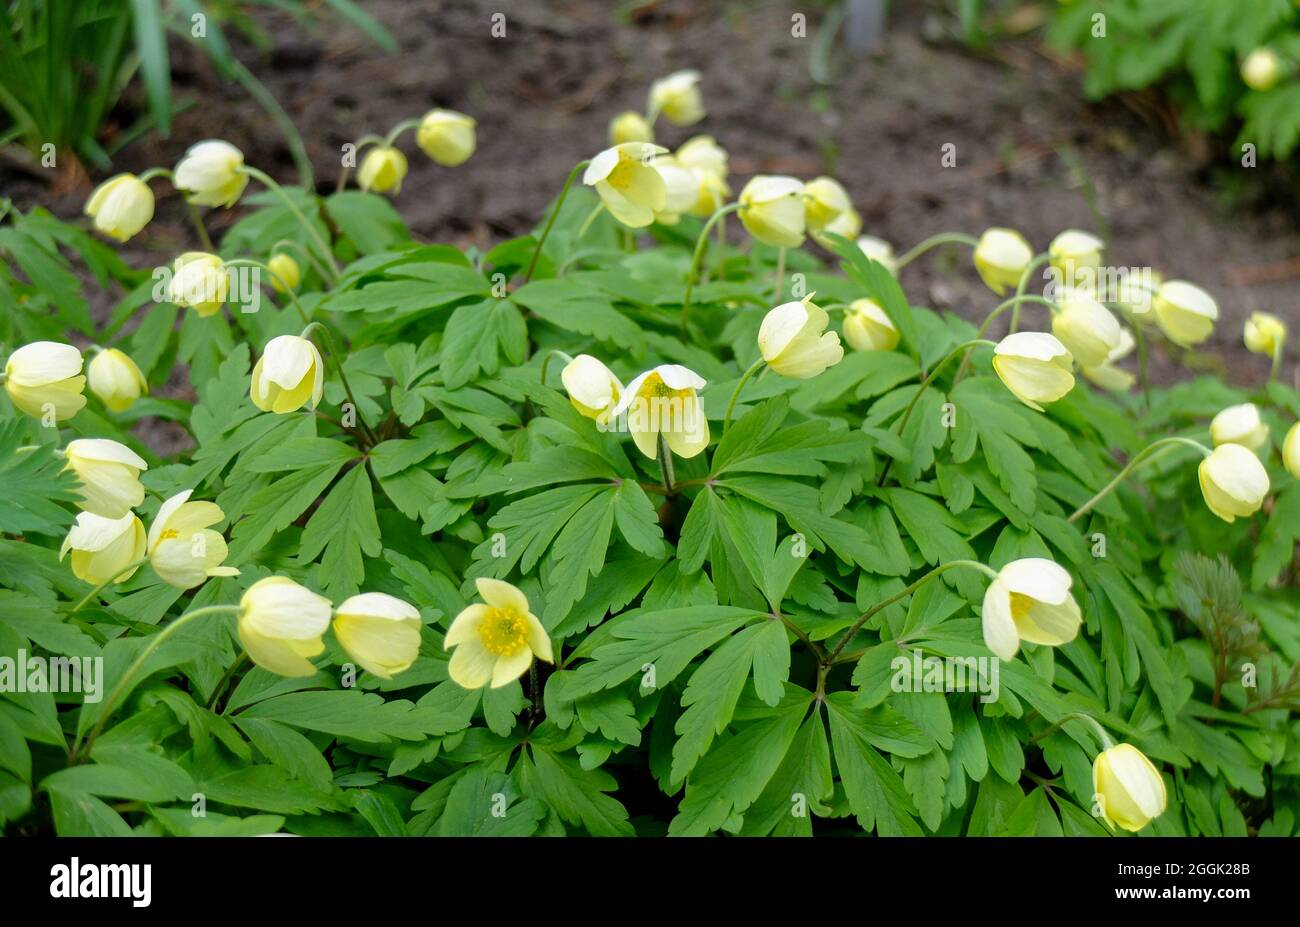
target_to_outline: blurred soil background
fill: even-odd
[[[323,193],[334,189],[343,144],[442,105],[477,118],[479,151],[454,171],[434,165],[404,136],[411,169],[395,204],[419,239],[485,247],[534,227],[573,164],[606,146],[608,120],[625,109],[642,111],[650,81],[682,67],[700,70],[708,117],[684,130],[660,120],[657,140],[671,147],[700,132],[712,134],[731,154],[733,192],[753,173],[830,174],[844,182],[864,220],[864,232],[889,239],[899,252],[939,231],[979,232],[990,225],[1018,227],[1040,250],[1064,227],[1088,228],[1107,238],[1111,265],[1153,266],[1169,277],[1187,277],[1216,295],[1223,314],[1209,347],[1213,371],[1236,383],[1259,383],[1269,364],[1241,347],[1242,322],[1254,309],[1275,312],[1300,330],[1300,243],[1294,175],[1273,167],[1243,168],[1229,141],[1177,138],[1174,116],[1142,97],[1091,104],[1082,98],[1080,66],[1049,56],[1031,34],[976,51],[962,44],[942,3],[894,2],[879,54],[852,55],[840,35],[827,55],[815,51],[827,5],[696,0],[615,3],[608,0],[362,0],[361,6],[391,31],[401,50],[389,55],[343,24],[313,31],[275,10],[256,13],[277,45],[266,55],[236,42],[238,55],[277,98],[301,131]],[[188,47],[172,41],[175,93],[194,104],[178,116],[169,139],[145,136],[120,151],[114,168],[138,172],[153,165],[171,166],[192,142],[224,137],[244,150],[247,160],[289,183],[295,179],[286,144],[263,110]],[[965,251],[934,252],[905,269],[902,280],[911,301],[980,320],[996,302],[975,276]],[[165,196],[149,233],[130,242],[123,253],[135,266],[152,266],[196,245],[177,197]],[[24,210],[39,202],[64,217],[78,215],[89,188],[60,193],[42,181],[5,170],[5,192]],[[145,106],[138,88],[124,98],[120,123],[128,125]],[[1152,369],[1157,381],[1187,376],[1158,351]],[[239,208],[207,217],[214,236],[236,219]],[[943,145],[955,144],[956,167],[942,167]],[[807,16],[806,37],[792,35],[795,12]],[[505,37],[493,37],[493,14],[505,14]],[[1284,377],[1300,377],[1293,354]],[[1030,308],[1029,325],[1043,323]]]

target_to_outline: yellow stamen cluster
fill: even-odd
[[[511,656],[519,652],[527,643],[527,621],[513,609],[503,608],[492,608],[479,625],[478,632],[484,647],[490,652],[499,656]]]

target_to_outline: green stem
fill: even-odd
[[[301,254],[308,264],[316,270],[323,280],[330,280],[330,274],[308,248],[296,241],[287,239],[281,239],[274,244],[269,252],[273,257],[281,248],[291,248]]]
[[[823,666],[828,667],[836,663],[835,659],[866,622],[883,609],[912,594],[931,580],[956,567],[965,567],[979,570],[991,578],[997,578],[997,572],[986,565],[977,561],[967,560],[954,560],[937,566],[901,591],[875,604],[856,620],[822,662]]]
[[[373,134],[367,134],[356,141],[352,152],[353,160],[360,156],[361,151],[366,145],[383,144],[383,138]],[[350,175],[350,167],[345,163],[341,169],[335,192],[340,192],[345,189]]]
[[[675,476],[671,450],[668,445],[666,437],[661,431],[658,436],[658,460],[662,473],[664,486],[669,494],[675,492]]]
[[[315,227],[298,208],[280,184],[260,169],[245,165],[242,170],[277,195],[304,229],[325,259],[336,280],[341,273],[340,268],[335,260],[330,246]]]
[[[201,244],[204,251],[211,253],[214,252],[214,246],[197,207],[185,197],[186,208],[190,219],[195,228]]]
[[[361,416],[360,407],[356,400],[344,369],[343,359],[338,353],[332,335],[324,324],[318,321],[308,323],[299,336],[307,339],[313,331],[319,331],[325,336],[327,351],[343,385],[347,397],[357,415],[357,419],[368,438],[372,447],[379,442],[373,431]]]
[[[540,382],[545,385],[548,367],[552,356],[559,355],[564,361],[566,365],[574,359],[565,352],[555,349],[551,349],[544,358],[541,367]]]
[[[766,362],[760,357],[743,375],[739,381],[732,395],[725,414],[723,429],[723,433],[725,434],[731,420],[734,408],[744,386],[749,380]]]
[[[304,325],[312,325],[311,321],[292,289],[283,278],[270,268],[267,264],[253,259],[242,258],[224,262],[224,267],[255,267],[268,274],[272,279],[278,283],[297,311]]]
[[[772,303],[773,306],[780,305],[783,293],[783,283],[787,254],[787,248],[781,247],[778,252],[778,259]]]
[[[524,284],[530,280],[542,252],[543,247],[561,210],[568,193],[578,174],[590,164],[590,160],[584,160],[575,165],[567,177],[558,197],[555,205],[545,225],[523,279]]]
[[[926,239],[919,243],[901,256],[896,262],[896,273],[908,264],[933,248],[948,244],[962,244],[973,248],[978,245],[978,239],[972,236],[960,233],[943,233]]]
[[[1046,253],[1039,253],[1027,264],[1022,273],[1015,292],[1015,299],[1023,296],[1031,275],[1036,268],[1050,261],[1050,255]],[[1015,303],[1009,328],[1009,333],[1013,334],[1018,331],[1020,314],[1019,303]]]
[[[1045,305],[1054,311],[1058,308],[1057,303],[1044,297],[1033,295],[1018,294],[1004,301],[992,310],[980,326],[976,333],[976,338],[983,339],[992,323],[1008,309],[1014,307],[1018,308],[1021,303],[1027,302]],[[973,349],[968,350],[954,380],[954,385],[963,378],[969,367]]]
[[[1103,751],[1111,749],[1116,745],[1106,730],[1091,716],[1081,712],[1070,712],[1060,717],[1058,721],[1031,739],[1034,742],[1044,739],[1063,727],[1069,720],[1078,720],[1086,722],[1092,729],[1097,737]]]
[[[1270,382],[1278,379],[1281,373],[1283,358],[1284,346],[1284,339],[1279,338],[1272,355],[1272,361],[1269,379]]]
[[[130,564],[125,568],[117,573],[112,578],[97,585],[72,608],[70,612],[76,612],[84,607],[97,596],[99,592],[116,581],[118,577],[130,573],[148,563],[150,559],[146,557]]]
[[[1131,326],[1134,332],[1138,355],[1140,384],[1143,396],[1144,410],[1149,411],[1151,402],[1150,393],[1149,361],[1148,348],[1145,332],[1142,325],[1136,323]]]
[[[604,210],[604,205],[601,201],[593,209],[581,225],[577,235],[577,240],[580,241],[586,234],[595,220]]]
[[[1193,447],[1207,457],[1210,455],[1211,451],[1198,442],[1188,438],[1173,436],[1157,440],[1134,456],[1107,485],[1070,516],[1067,521],[1072,524],[1093,508],[1114,489],[1143,462],[1150,459],[1164,449],[1177,444]]]
[[[243,651],[225,672],[214,687],[205,707],[210,711],[214,710],[219,699],[231,679],[238,670],[250,661],[248,654]]]
[[[736,212],[743,208],[741,203],[738,202],[722,206],[711,215],[702,228],[697,240],[688,274],[686,287],[683,299],[681,322],[681,334],[684,341],[687,334],[687,323],[691,296],[695,280],[699,271],[709,232],[723,217],[732,212]]]
[[[384,147],[392,147],[403,133],[420,125],[422,120],[418,118],[411,118],[399,122],[391,129],[383,141]]]
[[[126,689],[127,685],[148,659],[166,640],[180,628],[196,619],[207,615],[219,613],[237,613],[241,610],[239,605],[212,605],[188,612],[151,637],[150,641],[132,663],[106,698],[98,719],[85,743],[84,753],[89,756],[94,743],[111,714],[117,700]],[[79,739],[74,744],[72,753],[75,758],[79,750]]]

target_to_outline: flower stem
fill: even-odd
[[[536,246],[533,256],[523,277],[523,282],[526,283],[530,280],[542,252],[543,247],[560,212],[569,191],[578,174],[590,164],[590,160],[584,160],[575,165],[567,177]]]
[[[919,243],[904,254],[897,260],[895,266],[897,272],[929,250],[947,244],[962,244],[973,248],[978,245],[978,241],[975,237],[960,233],[943,233],[926,239]]]
[[[259,169],[245,165],[242,170],[278,196],[307,233],[321,253],[336,279],[340,276],[341,271],[335,260],[330,246],[302,212],[298,208],[281,185],[267,174]]]
[[[1043,731],[1033,737],[1031,741],[1036,742],[1050,735],[1060,729],[1070,720],[1079,720],[1085,722],[1090,726],[1097,737],[1103,751],[1113,748],[1115,743],[1106,730],[1090,715],[1080,712],[1070,712],[1061,716],[1059,720]]]
[[[731,420],[734,408],[744,386],[755,373],[765,364],[765,360],[760,357],[743,375],[739,381],[732,395],[725,414],[723,429],[723,433],[725,434]]]
[[[658,436],[658,460],[662,473],[664,486],[669,494],[675,492],[675,476],[671,452],[665,435],[661,431]]]
[[[545,386],[547,372],[551,358],[556,355],[562,358],[566,364],[572,362],[573,358],[567,353],[557,349],[553,349],[547,353],[543,360],[541,367],[540,382]]]
[[[681,335],[684,341],[687,334],[687,325],[691,296],[695,281],[698,274],[706,245],[709,231],[727,214],[738,211],[742,208],[742,204],[737,202],[720,207],[711,215],[702,228],[696,242],[683,299],[681,321]]]
[[[265,263],[253,259],[241,258],[224,262],[224,267],[250,267],[257,268],[270,275],[273,280],[279,284],[297,311],[305,326],[312,323],[292,289],[283,278],[274,271]]]
[[[1134,456],[1107,485],[1070,516],[1066,521],[1073,523],[1093,508],[1112,491],[1143,462],[1152,458],[1166,448],[1178,444],[1192,447],[1208,457],[1211,451],[1198,442],[1188,438],[1173,436],[1157,440]]]
[[[360,409],[344,370],[343,359],[338,353],[332,335],[324,324],[318,321],[308,323],[299,336],[307,339],[313,331],[319,331],[324,335],[328,354],[335,367],[348,399],[357,415],[357,419],[370,442],[372,447],[379,442],[373,431],[361,416]]]
[[[88,756],[95,741],[102,730],[118,700],[135,674],[141,669],[148,659],[166,640],[180,628],[196,619],[207,615],[221,613],[237,613],[241,610],[239,605],[211,605],[188,612],[175,620],[152,637],[105,699],[102,710],[85,744],[84,753]],[[79,753],[79,739],[74,744],[72,753],[74,757]]]
[[[1281,373],[1285,343],[1285,339],[1279,338],[1272,354],[1272,362],[1269,377],[1269,381],[1277,380]]]
[[[772,302],[773,306],[780,304],[783,293],[783,283],[787,254],[787,248],[781,247],[778,252],[778,258]]]
[[[828,667],[834,664],[838,655],[868,620],[883,609],[912,594],[931,580],[956,567],[965,567],[979,570],[991,578],[996,578],[997,572],[986,565],[977,561],[967,560],[953,560],[935,567],[910,585],[897,593],[875,604],[856,620],[822,662],[823,667]]]
[[[1015,294],[1016,298],[1022,297],[1028,284],[1029,278],[1035,269],[1050,260],[1050,255],[1042,253],[1033,258],[1025,267],[1019,280]],[[1014,334],[1018,331],[1020,314],[1018,301],[1013,311],[1008,333]]]
[[[131,573],[149,562],[148,556],[130,564],[111,578],[97,585],[72,608],[71,612],[79,611],[97,596],[99,592],[125,574]]]
[[[1014,307],[1018,308],[1021,303],[1028,302],[1045,305],[1054,310],[1057,308],[1057,303],[1044,297],[1033,295],[1018,294],[1001,303],[991,311],[977,330],[976,338],[983,338],[993,322],[1008,309]],[[954,380],[954,385],[963,378],[968,369],[973,349],[967,351]]]

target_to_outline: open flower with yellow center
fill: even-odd
[[[892,244],[881,238],[869,235],[858,237],[857,242],[858,247],[867,257],[883,266],[892,274],[897,274],[897,258]]]
[[[1296,422],[1289,430],[1283,442],[1282,453],[1284,466],[1290,474],[1300,480],[1300,422]]]
[[[234,576],[240,574],[238,569],[222,565],[229,551],[222,535],[208,527],[224,520],[225,516],[221,508],[212,502],[189,502],[192,490],[186,490],[164,501],[150,528],[148,536],[148,557],[155,572],[167,583],[178,588],[187,589],[199,585],[212,576]]]
[[[649,103],[652,113],[662,113],[669,121],[682,126],[694,124],[704,117],[705,111],[699,86],[701,74],[695,70],[684,70],[673,73],[652,83],[649,93]]]
[[[1015,230],[994,227],[986,230],[979,239],[973,253],[973,262],[981,278],[992,291],[1000,296],[1017,286],[1026,268],[1034,258],[1033,250],[1025,238]]]
[[[408,163],[404,154],[394,146],[378,145],[367,151],[358,170],[358,184],[363,191],[372,191],[380,193],[400,193],[402,183],[408,171]]]
[[[1133,333],[1127,328],[1121,327],[1119,342],[1102,364],[1082,367],[1081,372],[1090,380],[1101,388],[1116,392],[1125,392],[1132,388],[1136,380],[1135,374],[1116,365],[1134,350],[1136,343]]]
[[[1157,323],[1171,341],[1183,347],[1190,347],[1205,341],[1212,333],[1219,314],[1217,303],[1206,291],[1186,281],[1172,280],[1161,284],[1155,295],[1153,307]]]
[[[654,159],[652,164],[659,172],[664,182],[665,198],[663,208],[656,212],[654,218],[656,222],[665,225],[676,224],[683,213],[690,212],[697,204],[701,191],[700,182],[696,172],[681,165],[670,155],[662,155]]]
[[[1103,818],[1111,825],[1133,832],[1138,831],[1164,812],[1167,802],[1166,788],[1160,772],[1142,752],[1130,744],[1121,743],[1103,751],[1097,757],[1093,766],[1094,797]]]
[[[30,416],[41,419],[51,411],[55,421],[63,421],[72,417],[86,405],[86,399],[82,393],[87,380],[81,373],[84,358],[75,346],[47,341],[29,343],[14,351],[7,360],[4,372],[4,387],[14,406]]]
[[[1253,451],[1239,444],[1225,443],[1215,448],[1198,466],[1198,476],[1204,500],[1214,514],[1230,523],[1239,517],[1249,517],[1260,509],[1270,487],[1268,473]]]
[[[687,367],[672,364],[659,366],[638,376],[624,390],[610,417],[627,414],[627,428],[637,448],[649,458],[657,459],[658,437],[662,434],[672,452],[683,458],[691,458],[702,452],[708,445],[710,434],[708,422],[697,391],[705,387],[706,381]]]
[[[877,302],[868,298],[860,298],[851,303],[844,317],[843,327],[845,339],[851,347],[858,351],[891,351],[899,344],[900,334],[889,316]]]
[[[1103,364],[1120,345],[1123,329],[1112,312],[1094,298],[1089,292],[1076,288],[1068,288],[1058,298],[1059,308],[1052,319],[1052,332],[1070,352],[1077,363],[1083,367],[1093,367]]]
[[[149,222],[154,214],[155,198],[149,186],[132,173],[121,173],[109,179],[98,186],[87,201],[84,208],[85,214],[91,217],[95,228],[103,234],[120,242],[125,242],[143,229]]]
[[[271,256],[266,265],[271,273],[271,285],[276,292],[283,293],[285,289],[296,290],[301,281],[301,268],[295,259],[287,253],[280,252]]]
[[[574,408],[584,416],[602,424],[608,421],[623,391],[622,384],[606,365],[594,357],[586,354],[579,354],[566,365],[561,374],[561,380]]]
[[[87,367],[87,377],[89,388],[112,412],[123,412],[130,408],[140,396],[148,393],[148,384],[143,374],[133,360],[118,348],[107,348],[95,354]]]
[[[1053,335],[1036,332],[1020,332],[1006,336],[996,347],[993,362],[994,370],[1007,388],[1021,401],[1037,411],[1043,411],[1041,403],[1050,403],[1063,397],[1073,388],[1075,381],[1072,371],[1073,359],[1067,348]]]
[[[606,208],[618,221],[631,228],[645,227],[653,222],[656,214],[664,210],[667,196],[665,181],[653,162],[656,157],[667,153],[667,149],[648,143],[630,141],[602,151],[593,158],[584,172],[583,181],[585,185],[593,186]]]
[[[1091,234],[1080,230],[1071,229],[1059,233],[1049,246],[1048,251],[1051,266],[1059,274],[1062,281],[1067,286],[1088,284],[1095,285],[1095,271],[1100,267],[1104,243],[1101,239]],[[1081,280],[1081,271],[1092,271],[1087,281]]]
[[[421,620],[418,610],[405,601],[383,593],[362,593],[349,598],[336,608],[333,624],[336,637],[347,653],[366,670],[381,678],[387,679],[408,669],[419,655]]]
[[[749,234],[759,241],[774,247],[799,247],[804,242],[806,223],[806,210],[803,202],[804,184],[794,177],[758,175],[752,178],[741,191],[739,198],[742,207],[738,213]]]
[[[331,601],[285,577],[271,576],[258,581],[248,588],[241,598],[237,626],[238,637],[253,662],[264,669],[285,677],[313,676],[316,671],[309,658],[316,656],[324,651],[323,637],[330,623]]]
[[[551,641],[540,621],[531,611],[526,596],[512,584],[492,578],[477,578],[476,587],[485,604],[473,604],[461,611],[453,621],[444,639],[444,649],[455,648],[448,669],[450,678],[465,689],[477,689],[487,685],[497,689],[518,678],[528,669],[534,657],[547,662],[554,661]]]
[[[1229,443],[1239,444],[1256,452],[1268,442],[1269,428],[1262,420],[1258,407],[1250,402],[1225,408],[1214,416],[1211,422],[1210,429],[1212,440],[1216,446]]]
[[[240,150],[227,142],[218,140],[201,141],[192,146],[173,170],[173,182],[176,188],[184,192],[188,201],[196,205],[230,207],[237,201],[248,183],[248,175],[243,172],[244,158]]]
[[[803,196],[805,211],[805,225],[810,232],[817,233],[836,221],[844,213],[852,210],[852,202],[847,192],[841,184],[832,178],[823,176],[814,179],[805,184]]]
[[[125,582],[134,574],[145,553],[146,539],[143,525],[138,517],[129,512],[121,518],[111,519],[88,512],[80,512],[62,545],[59,556],[60,561],[71,551],[71,567],[75,576],[92,585]]]
[[[1022,641],[1058,647],[1076,638],[1082,620],[1080,608],[1071,593],[1072,578],[1066,570],[1051,560],[1040,558],[1026,558],[1010,562],[1002,568],[987,590],[983,600],[982,616],[983,634],[986,646],[1002,660],[1012,660],[1018,651]]]
[[[315,345],[307,338],[291,335],[283,335],[272,339],[266,346],[251,375],[250,393],[253,403],[261,410],[283,414],[295,411],[310,401],[313,409],[317,406],[323,394],[323,360]]]
[[[694,136],[682,144],[675,153],[676,158],[682,165],[707,171],[724,179],[729,171],[729,161],[727,152],[717,144],[714,138],[708,135]]]
[[[825,330],[829,323],[829,314],[812,302],[813,293],[803,299],[785,303],[770,310],[763,319],[757,338],[760,352],[768,367],[780,375],[796,379],[807,379],[817,376],[829,367],[843,359],[844,353],[837,332]]]
[[[118,442],[107,439],[74,439],[65,448],[66,469],[73,471],[79,481],[82,500],[79,504],[83,510],[108,519],[120,519],[144,501],[145,492],[138,475],[149,467],[147,463],[129,448]]]
[[[1254,312],[1245,323],[1243,336],[1245,345],[1251,352],[1273,357],[1286,342],[1288,331],[1284,322],[1272,314],[1261,312]]]
[[[449,167],[460,166],[476,151],[476,122],[472,117],[452,110],[434,109],[425,115],[418,126],[416,141],[422,151],[438,164]]]
[[[168,288],[168,300],[178,306],[193,308],[201,318],[216,314],[227,299],[230,287],[229,272],[221,258],[217,255],[203,252],[188,252],[180,255],[173,263],[171,279]]]
[[[643,143],[654,143],[654,131],[642,114],[630,110],[619,114],[610,123],[608,133],[610,144],[614,146],[626,143],[638,142]]]

